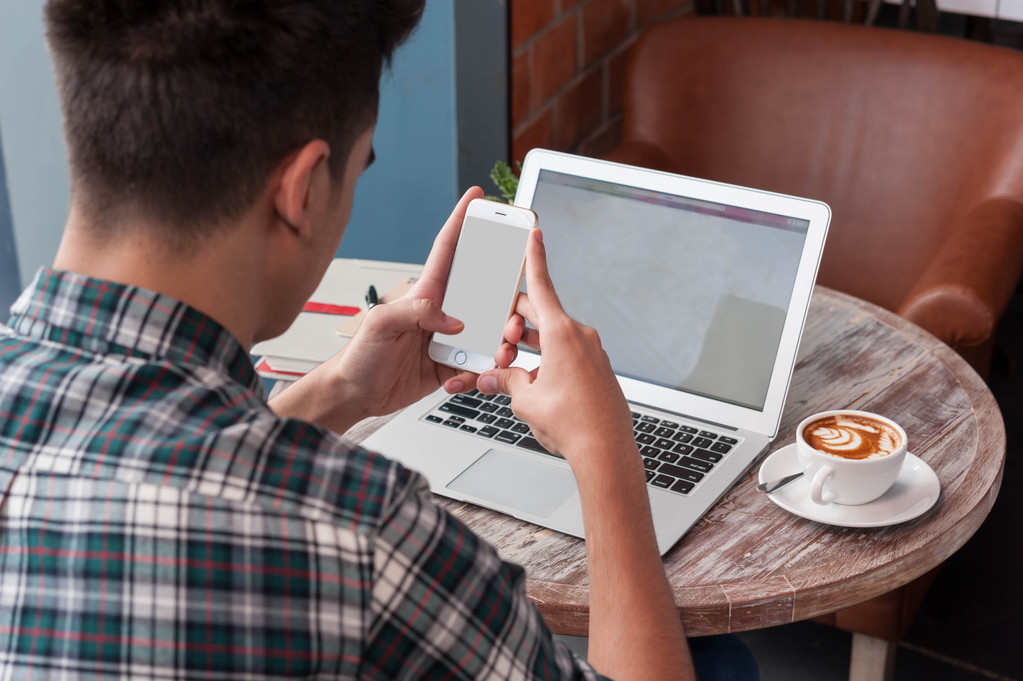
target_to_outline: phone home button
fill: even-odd
[[[463,351],[457,351],[454,356],[454,361],[459,365],[463,365],[466,363],[467,359],[466,353]]]

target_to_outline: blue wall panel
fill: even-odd
[[[0,0],[0,114],[9,205],[22,283],[27,284],[39,267],[50,264],[56,252],[66,219],[69,199],[69,188],[58,98],[53,74],[45,43],[42,16],[43,0]]]
[[[348,257],[423,263],[436,233],[462,193],[457,185],[457,153],[454,48],[454,0],[428,0],[422,21],[408,43],[399,48],[390,70],[382,78],[380,107],[374,142],[376,160],[361,178],[356,190],[352,216],[338,255]]]
[[[20,282],[6,181],[6,175],[4,167],[2,139],[0,139],[0,324],[7,320],[9,307],[16,297],[20,289]]]

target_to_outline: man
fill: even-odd
[[[524,594],[524,575],[430,501],[423,479],[383,457],[355,448],[338,435],[366,416],[391,413],[443,385],[451,393],[476,387],[477,377],[436,365],[425,354],[430,333],[462,328],[438,308],[462,215],[478,189],[467,192],[439,234],[420,281],[401,301],[376,307],[345,351],[268,404],[245,350],[288,327],[330,263],[346,227],[357,177],[369,163],[381,67],[419,19],[423,0],[269,1],[207,0],[51,0],[46,7],[47,31],[60,89],[72,179],[71,211],[53,268],[42,270],[14,307],[0,338],[0,677],[56,676],[255,679],[292,675],[350,678],[597,678],[692,678],[688,651],[654,543],[642,470],[626,405],[596,335],[563,314],[547,273],[541,235],[534,232],[527,257],[528,298],[522,296],[497,359],[508,368],[519,341],[545,350],[538,373],[502,368],[477,378],[480,390],[510,393],[513,407],[547,447],[566,456],[577,476],[584,509],[592,603],[589,666],[555,641]],[[579,418],[567,428],[553,420],[552,406],[572,400]]]

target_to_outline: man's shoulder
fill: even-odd
[[[6,465],[79,477],[169,487],[231,504],[246,503],[271,511],[363,530],[378,527],[390,506],[426,487],[421,478],[384,457],[363,450],[327,429],[299,420],[279,417],[270,407],[248,353],[226,329],[201,312],[159,293],[55,271],[41,271],[13,310],[13,323],[0,329],[0,371],[5,383],[0,395],[0,411],[21,416],[0,422],[0,448],[15,452]]]

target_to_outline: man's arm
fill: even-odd
[[[484,393],[504,392],[512,396],[511,409],[530,426],[537,439],[551,451],[564,456],[571,466],[580,491],[585,529],[590,591],[589,660],[600,673],[619,679],[695,679],[686,641],[656,544],[642,464],[633,436],[630,411],[595,331],[571,320],[561,307],[548,274],[540,230],[536,230],[527,250],[527,297],[522,296],[506,333],[510,345],[520,342],[542,350],[540,367],[532,372],[507,367],[482,374],[477,387]],[[574,415],[569,424],[556,417],[564,406],[571,404]],[[527,320],[535,327],[529,330],[522,321]]]
[[[367,637],[360,669],[362,677],[406,680],[433,678],[481,679],[504,678],[548,679],[566,681],[600,681],[600,677],[588,663],[576,659],[566,646],[555,640],[525,592],[525,574],[522,567],[502,561],[494,548],[472,533],[461,521],[431,502],[422,483],[417,489],[406,487],[389,505],[373,538],[373,571]]]

